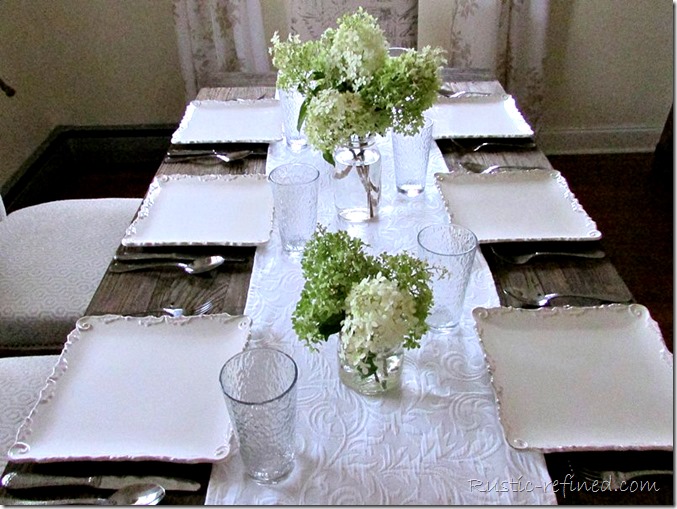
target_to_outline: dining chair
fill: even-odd
[[[378,19],[379,24],[384,31],[387,40],[392,47],[399,47],[416,48],[417,44],[418,24],[418,0],[393,0],[386,2],[379,0],[291,0],[289,6],[289,21],[291,33],[300,35],[301,40],[318,39],[325,29],[336,26],[337,19],[344,14],[353,12],[362,5],[363,9]]]
[[[0,471],[4,470],[8,462],[8,451],[15,441],[17,431],[29,413],[34,404],[38,401],[40,393],[58,360],[58,355],[38,355],[36,356],[8,357],[0,359]]]
[[[5,209],[0,198],[0,351],[33,351],[61,347],[78,319],[82,317],[119,244],[141,203],[141,199],[121,198],[99,198],[54,201],[22,208],[5,215]]]

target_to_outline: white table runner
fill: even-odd
[[[405,351],[402,391],[378,397],[362,396],[348,389],[338,380],[337,345],[334,337],[313,354],[299,341],[291,326],[291,316],[304,283],[298,258],[283,254],[276,225],[270,243],[257,249],[245,313],[253,319],[252,346],[272,346],[291,354],[299,366],[298,396],[297,453],[295,467],[290,477],[277,486],[263,487],[246,477],[235,445],[231,457],[214,465],[205,503],[210,504],[277,504],[340,505],[553,504],[557,502],[542,453],[514,450],[506,443],[497,415],[490,380],[470,312],[475,307],[500,305],[488,265],[480,252],[475,259],[460,329],[453,333],[425,335],[420,349]],[[390,137],[377,140],[383,157],[382,196],[378,221],[362,225],[341,226],[370,245],[374,252],[417,252],[416,235],[421,226],[434,222],[448,222],[442,201],[433,183],[433,172],[448,171],[438,147],[433,143],[425,194],[412,200],[396,195]],[[321,171],[319,221],[331,230],[338,229],[330,185],[330,169],[317,152],[308,150],[292,159],[315,164]],[[270,146],[266,172],[291,159],[282,142]]]

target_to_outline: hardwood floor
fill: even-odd
[[[653,154],[616,154],[604,155],[549,156],[553,166],[562,172],[581,204],[595,221],[603,235],[602,243],[611,260],[635,297],[637,302],[646,306],[654,319],[658,322],[667,344],[672,350],[674,306],[673,298],[674,260],[673,242],[674,212],[673,168],[652,168]]]

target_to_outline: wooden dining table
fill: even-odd
[[[126,315],[153,314],[170,305],[192,309],[207,301],[214,303],[210,313],[244,314],[256,250],[256,247],[191,247],[196,254],[234,254],[242,258],[241,262],[227,263],[206,275],[192,276],[166,270],[152,270],[124,273],[106,272],[86,311],[87,315]],[[588,294],[601,293],[632,301],[632,295],[608,257],[589,259],[569,257],[545,257],[522,264],[508,263],[496,255],[491,244],[482,244],[481,249],[491,270],[502,306],[520,306],[517,302],[501,289],[527,286],[541,293]],[[91,462],[48,464],[10,463],[5,471],[20,470],[87,474],[122,472],[136,474],[151,472],[156,475],[173,475],[198,480],[202,486],[199,492],[168,492],[163,504],[204,505],[212,464],[179,464],[141,461],[114,464]],[[672,468],[672,451],[604,451],[547,453],[545,457],[551,479],[563,482],[585,468],[600,470],[633,470],[649,468]],[[533,146],[509,147],[487,147],[483,150],[474,151],[455,140],[437,140],[448,168],[457,168],[459,159],[485,164],[501,164],[552,168],[544,152]],[[560,491],[556,493],[558,504],[673,504],[672,476],[650,478],[656,483],[656,491],[614,492]],[[221,165],[208,166],[192,163],[162,163],[156,175],[187,174],[266,174],[266,155],[253,155],[243,160]],[[204,88],[198,95],[197,100],[215,99],[220,100],[274,98],[275,88],[268,86]],[[455,89],[499,93],[504,93],[502,86],[495,80],[452,83]],[[605,248],[603,239],[596,241],[586,241],[586,246]]]

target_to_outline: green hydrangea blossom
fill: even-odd
[[[425,322],[433,299],[430,283],[432,270],[426,262],[406,253],[393,255],[385,253],[375,256],[365,253],[365,244],[360,239],[352,238],[345,231],[329,232],[323,227],[319,227],[305,247],[301,264],[305,282],[300,299],[292,315],[292,325],[299,338],[312,349],[319,343],[326,341],[330,335],[342,331],[356,341],[355,347],[361,350],[365,341],[369,344],[372,352],[392,341],[402,341],[405,348],[418,348],[420,338],[429,330]]]
[[[426,47],[419,51],[411,49],[396,57],[388,56],[388,43],[375,18],[361,8],[340,18],[336,29],[327,29],[317,41],[301,42],[298,36],[290,36],[287,42],[281,42],[276,33],[272,41],[273,64],[279,69],[278,88],[296,88],[304,94],[306,99],[300,115],[299,124],[304,123],[309,144],[320,151],[331,162],[334,149],[349,142],[351,136],[384,135],[390,126],[397,132],[412,134],[418,132],[423,124],[423,112],[433,105],[441,82],[438,70],[445,61],[442,50]]]

